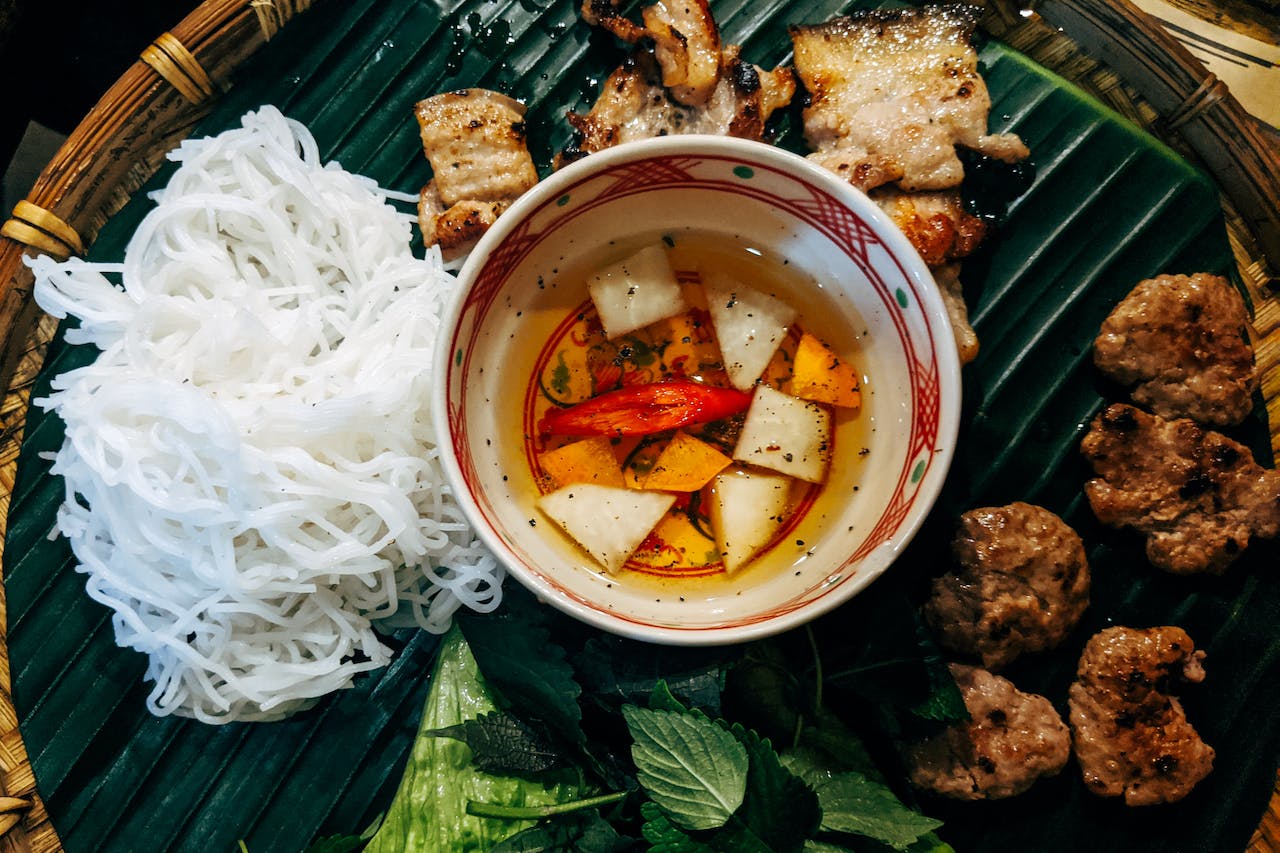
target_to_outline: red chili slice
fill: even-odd
[[[711,386],[685,379],[677,379],[648,384],[628,386],[608,392],[567,408],[552,410],[541,420],[542,433],[570,436],[612,435],[645,435],[716,420],[744,411],[751,402],[752,394],[734,389]]]

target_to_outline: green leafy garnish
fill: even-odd
[[[799,850],[802,840],[816,832],[822,817],[819,798],[807,783],[784,766],[769,741],[735,723],[730,728],[730,732],[747,750],[749,765],[748,783],[743,805],[743,820],[752,833],[773,851]]]
[[[652,687],[648,693],[647,706],[650,710],[660,710],[678,713],[685,713],[690,711],[690,707],[676,698],[665,680],[658,680]],[[697,711],[700,716],[705,717],[705,713]]]
[[[643,805],[641,811],[644,821],[642,832],[644,837],[650,844],[649,853],[715,853],[715,849],[692,838],[680,827],[674,823],[664,810],[655,803],[650,802]]]
[[[574,677],[573,668],[567,661],[565,649],[551,640],[548,629],[537,621],[536,611],[508,608],[503,614],[488,618],[470,618],[461,620],[463,631],[488,685],[497,692],[502,704],[537,709],[539,718],[568,742],[579,743],[584,739],[580,726],[581,712],[578,702],[581,689]]]
[[[803,853],[853,853],[853,851],[849,848],[830,843],[823,841],[809,839],[805,841],[803,848]]]
[[[467,813],[478,816],[520,820],[527,819],[543,819],[577,812],[619,802],[627,796],[627,792],[613,792],[577,800],[572,800],[553,804],[520,806],[472,801],[468,803]]]
[[[960,691],[941,652],[934,643],[918,614],[916,620],[917,647],[922,650],[929,688],[926,696],[910,707],[911,712],[922,719],[948,724],[968,719],[969,715]]]
[[[897,850],[905,850],[924,836],[940,827],[942,823],[912,810],[903,804],[886,784],[854,771],[834,772],[820,763],[817,752],[800,750],[787,755],[784,760],[787,767],[809,783],[815,791],[822,810],[821,830],[864,836],[885,843]]]
[[[922,836],[940,827],[943,822],[925,816],[904,806],[889,789],[853,772],[838,774],[815,788],[823,810],[822,829],[862,835],[882,841],[897,850],[905,850]]]
[[[491,775],[472,766],[469,746],[456,740],[433,736],[431,732],[465,723],[498,710],[461,632],[455,627],[445,637],[440,648],[418,733],[400,785],[384,821],[366,849],[370,853],[402,853],[410,850],[425,853],[465,853],[485,851],[533,822],[525,820],[482,818],[467,814],[468,803],[473,800],[517,806],[542,805],[572,800],[579,794],[575,785],[557,784],[548,786],[516,777]]]
[[[723,826],[742,802],[746,792],[748,763],[747,750],[729,732],[702,716],[627,706],[622,711],[633,740],[632,755],[636,765],[638,781],[654,802],[661,806],[675,823],[687,829],[710,829]]]
[[[957,722],[967,719],[967,711],[947,667],[905,591],[893,586],[892,582],[873,603],[857,602],[858,615],[846,619],[854,627],[840,643],[823,643],[834,651],[828,661],[826,683],[844,696],[854,697],[872,706],[882,719],[889,734],[897,734],[900,729]]]
[[[804,728],[799,739],[799,755],[810,749],[814,754],[810,760],[811,766],[828,768],[834,771],[854,771],[882,784],[888,784],[873,760],[862,740],[837,717],[824,707],[814,710],[812,722]]]
[[[414,753],[389,815],[368,850],[378,853],[406,850],[511,853],[618,853],[646,848],[651,853],[842,853],[894,849],[908,853],[953,853],[933,832],[941,824],[900,802],[856,728],[870,721],[878,739],[887,732],[876,723],[895,720],[888,731],[941,723],[951,716],[952,679],[934,679],[935,664],[926,636],[910,651],[890,650],[865,632],[914,633],[911,619],[890,629],[870,614],[837,645],[824,642],[821,630],[806,630],[743,646],[717,649],[670,649],[602,635],[559,615],[517,590],[500,614],[462,617],[443,643]],[[360,846],[337,836],[315,853],[354,853]],[[824,686],[840,697],[840,715],[824,700]]]
[[[687,706],[700,708],[712,715],[718,715],[726,674],[726,661],[730,659],[729,653],[718,649],[693,649],[657,646],[610,636],[598,636],[588,640],[574,662],[581,683],[594,702],[641,705],[659,681],[665,682],[671,693]]]
[[[552,388],[559,396],[562,399],[567,395],[571,379],[571,373],[565,361],[563,351],[558,356],[557,364],[553,369],[551,382]]]

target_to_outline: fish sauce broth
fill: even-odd
[[[619,388],[682,377],[726,389],[730,386],[701,285],[703,273],[716,269],[757,290],[774,295],[799,312],[759,382],[789,393],[793,358],[804,331],[827,343],[840,358],[858,367],[862,401],[859,409],[826,406],[832,417],[830,464],[823,484],[792,481],[789,512],[768,545],[732,576],[737,586],[754,574],[798,570],[819,537],[844,534],[825,525],[847,501],[856,500],[869,450],[867,436],[874,427],[874,387],[859,350],[865,327],[850,328],[831,303],[833,296],[789,260],[724,236],[675,231],[610,246],[591,261],[561,272],[560,279],[586,298],[586,280],[598,269],[661,240],[690,310],[608,341],[590,297],[566,312],[538,353],[524,394],[524,454],[536,488],[544,495],[559,485],[541,464],[545,454],[581,438],[547,433],[539,427],[547,413]],[[729,578],[718,552],[709,515],[711,484],[693,493],[679,493],[675,503],[618,573],[612,575],[584,555],[584,562],[609,583],[638,584],[665,591],[714,593],[729,586]],[[615,436],[608,439],[628,488],[640,488],[674,430],[643,436]],[[731,457],[744,416],[738,415],[682,429]],[[565,535],[551,524],[545,524],[546,535]]]

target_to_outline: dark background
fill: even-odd
[[[9,165],[31,120],[63,135],[69,134],[101,96],[157,36],[171,28],[199,4],[193,0],[131,0],[127,2],[51,2],[47,0],[0,0],[0,76],[5,93],[0,111],[0,170]],[[17,199],[3,199],[5,214]]]

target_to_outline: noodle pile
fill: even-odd
[[[36,300],[47,313],[81,321],[66,337],[102,350],[94,363],[59,375],[43,405],[66,423],[66,439],[51,468],[67,487],[55,530],[69,540],[91,597],[111,608],[117,643],[148,655],[149,709],[212,722],[279,719],[390,660],[371,623],[406,607],[426,630],[443,632],[460,604],[484,612],[499,604],[503,570],[472,533],[445,483],[429,412],[432,353],[442,310],[456,283],[432,250],[420,260],[410,250],[412,218],[386,202],[406,198],[321,160],[307,128],[266,106],[220,136],[186,141],[170,157],[181,164],[128,244],[123,264],[32,259]]]

